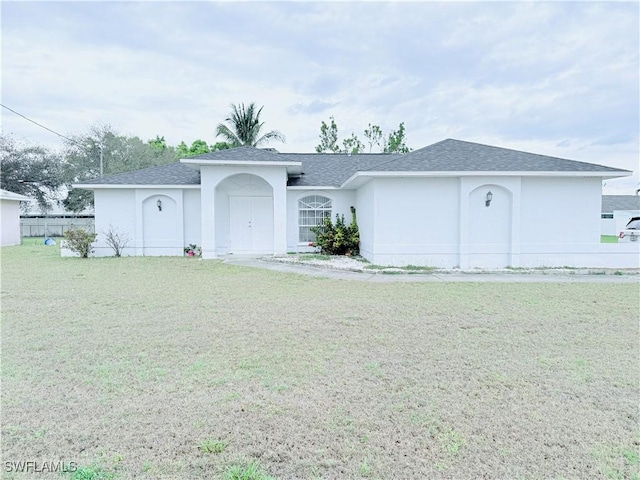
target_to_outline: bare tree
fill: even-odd
[[[129,236],[126,232],[122,232],[113,226],[111,224],[106,232],[102,232],[105,238],[105,243],[113,250],[116,257],[120,257],[130,240]]]

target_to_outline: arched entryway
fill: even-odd
[[[274,226],[273,189],[269,183],[257,175],[249,174],[237,174],[226,178],[216,186],[215,195],[216,242],[218,253],[251,254],[263,254],[274,253]]]
[[[512,206],[512,193],[503,187],[492,184],[485,184],[475,189],[469,194],[468,221],[468,236],[469,266],[483,268],[501,268],[511,265]]]

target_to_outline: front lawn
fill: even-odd
[[[191,258],[60,258],[58,247],[30,244],[2,249],[2,442],[3,478],[163,479],[258,478],[636,478],[640,462],[638,427],[638,299],[638,284],[576,283],[371,283],[310,277],[233,266]],[[15,474],[6,467],[24,461],[74,463],[75,473]]]

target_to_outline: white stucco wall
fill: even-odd
[[[215,230],[216,246],[216,255],[222,255],[231,252],[230,233],[231,220],[230,216],[231,210],[230,197],[257,197],[259,201],[273,203],[273,190],[270,184],[263,178],[254,174],[244,173],[238,173],[227,177],[218,184],[215,190],[215,218],[216,226]],[[272,231],[266,234],[273,235]],[[273,222],[273,218],[269,221]]]
[[[371,262],[382,265],[418,265],[448,268],[568,266],[585,267],[637,267],[640,262],[639,245],[600,244],[601,178],[503,176],[423,177],[416,176],[372,178],[355,190],[320,189],[316,190],[287,189],[285,166],[201,166],[202,188],[108,188],[95,190],[96,231],[99,237],[95,247],[95,256],[114,255],[104,241],[104,234],[111,225],[131,238],[124,255],[182,255],[184,246],[192,243],[203,247],[203,258],[211,258],[229,251],[230,198],[259,197],[268,201],[273,225],[268,234],[272,239],[273,248],[267,245],[268,252],[278,254],[288,251],[310,251],[309,247],[298,243],[298,199],[316,193],[332,199],[332,218],[337,213],[344,214],[347,222],[351,221],[350,206],[356,206],[361,237],[361,254]],[[494,197],[489,207],[484,203],[488,190]],[[155,206],[159,198],[166,207],[160,214]],[[5,215],[3,210],[3,240]]]
[[[18,201],[1,199],[0,202],[0,225],[1,227],[0,232],[1,236],[0,241],[0,245],[3,246],[19,245],[21,243],[20,230],[20,202]]]
[[[601,248],[600,238],[601,234],[601,178],[551,177],[522,177],[521,220],[521,231],[520,252],[516,266],[599,266],[596,257]]]
[[[357,218],[360,235],[360,254],[365,258],[371,260],[374,254],[375,210],[375,191],[374,184],[375,180],[371,180],[356,190],[355,194],[356,200]]]
[[[201,233],[200,210],[201,206],[200,193],[200,189],[185,189],[183,192],[184,218],[184,242],[185,246],[192,244],[199,246],[201,246]]]
[[[251,175],[261,178],[272,188],[272,209],[273,223],[272,228],[273,246],[268,253],[281,254],[286,253],[286,246],[287,212],[286,208],[287,196],[286,187],[287,175],[285,166],[255,165],[200,165],[201,185],[201,222],[202,254],[203,258],[215,258],[221,254],[228,253],[228,246],[218,245],[219,241],[225,243],[225,236],[221,237],[219,232],[229,228],[229,219],[225,217],[229,210],[222,204],[218,205],[221,201],[220,194],[224,198],[229,196],[228,192],[224,193],[228,186],[225,180],[238,175]],[[244,193],[250,192],[252,188],[247,188]]]
[[[442,267],[456,264],[458,255],[458,239],[459,181],[455,178],[424,178],[406,177],[404,178],[378,178],[373,181],[374,193],[374,228],[373,257],[368,259],[377,264],[404,265],[429,265]]]
[[[460,178],[460,207],[459,211],[460,233],[459,260],[456,266],[464,269],[471,268],[498,268],[517,265],[520,245],[520,234],[521,216],[519,215],[521,198],[521,177],[468,176]],[[493,197],[487,206],[487,196],[490,191]]]
[[[522,182],[521,216],[522,220],[522,243],[531,247],[537,244],[545,245],[575,243],[599,243],[601,232],[601,178],[549,178],[523,177]]]
[[[298,202],[300,199],[310,195],[320,195],[331,199],[332,203],[332,221],[335,221],[336,214],[344,215],[346,224],[351,223],[352,217],[350,206],[356,206],[356,199],[355,192],[351,190],[339,190],[335,189],[315,190],[307,190],[289,189],[287,192],[287,252],[311,252],[315,250],[313,247],[309,247],[307,243],[299,243],[299,224],[298,219],[299,215]],[[359,219],[360,212],[356,211],[356,215]]]
[[[612,218],[601,218],[601,235],[617,235],[616,228],[616,224],[614,219]]]
[[[377,178],[360,187],[357,193],[363,256],[374,263],[382,265],[418,265],[448,268],[484,268],[556,266],[597,267],[609,266],[617,268],[638,266],[638,258],[631,249],[623,246],[619,250],[600,243],[601,220],[600,215],[601,178],[553,177],[473,176],[428,178],[420,177],[392,178]],[[493,197],[490,205],[486,206],[486,195],[490,190]]]
[[[105,233],[112,227],[118,232],[128,235],[130,240],[122,255],[154,256],[163,255],[182,256],[184,247],[191,243],[200,245],[200,189],[162,188],[108,188],[95,190],[95,226],[98,236],[94,246],[94,256],[113,256],[113,251],[105,242]],[[162,211],[157,210],[157,200],[162,201]]]
[[[136,194],[136,206],[137,210],[136,227],[136,237],[137,241],[136,248],[138,252],[142,249],[142,256],[179,256],[183,254],[184,234],[183,214],[184,210],[183,201],[183,191],[175,189],[137,189]],[[158,207],[158,202],[161,202],[161,208]]]
[[[94,245],[94,256],[113,256],[113,251],[105,242],[105,233],[113,226],[114,230],[128,236],[129,239],[128,244],[122,255],[136,255],[136,217],[135,190],[131,189],[101,189],[94,192],[95,215],[95,231],[97,235],[97,239]]]

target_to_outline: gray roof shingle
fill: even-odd
[[[634,195],[602,195],[602,205],[601,209],[602,213],[613,213],[614,210],[640,210],[640,196]]]
[[[246,146],[229,149],[219,150],[188,158],[187,160],[201,160],[224,161],[229,161],[233,162],[242,161],[267,162],[282,162],[291,161],[286,156],[272,149],[269,150]]]
[[[250,147],[241,147],[213,152],[190,158],[196,160],[278,162],[302,163],[302,176],[289,178],[288,186],[340,186],[356,172],[396,171],[425,172],[487,171],[542,172],[595,172],[624,174],[628,171],[610,167],[463,141],[448,139],[403,155],[397,154],[353,154],[282,153]],[[179,162],[173,164],[134,171],[82,182],[86,184],[117,184],[182,185],[196,185],[200,183],[200,173]]]
[[[81,182],[77,185],[88,184],[119,185],[200,185],[200,172],[179,162],[170,164],[146,168],[129,172],[125,172],[91,180]]]
[[[358,171],[367,170],[373,166],[379,164],[399,155],[391,154],[359,154],[355,155],[339,154],[321,154],[285,154],[289,157],[302,162],[302,170],[303,176],[290,178],[288,184],[290,186],[332,186],[336,187],[341,185],[350,177]]]
[[[508,149],[452,139],[447,139],[393,159],[369,169],[375,171],[505,171],[532,172],[543,171],[598,172],[625,172],[619,169],[588,163]]]

